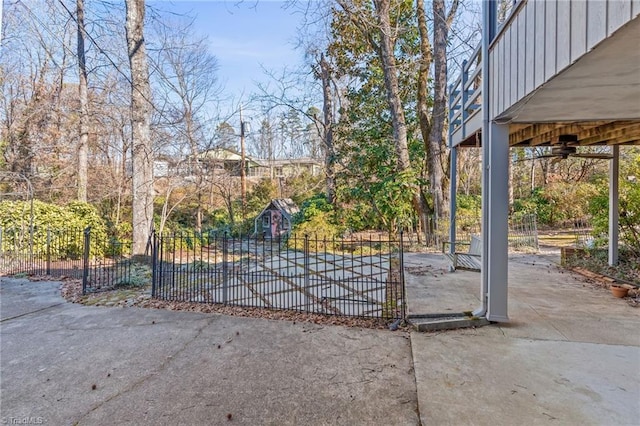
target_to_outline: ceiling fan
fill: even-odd
[[[559,146],[553,146],[550,154],[545,154],[535,157],[538,158],[549,158],[566,159],[569,157],[587,158],[598,159],[609,159],[613,158],[611,154],[605,153],[583,153],[577,152],[577,146],[568,146],[566,142]]]
[[[566,141],[562,141],[560,145],[552,146],[551,149],[551,153],[539,155],[532,158],[527,158],[522,160],[540,159],[545,158],[552,158],[557,161],[571,157],[597,159],[611,159],[614,157],[610,154],[605,152],[578,152],[576,146],[569,146]]]

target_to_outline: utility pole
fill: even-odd
[[[245,219],[246,209],[246,175],[245,152],[245,123],[242,116],[242,107],[240,104],[240,137],[241,159],[241,168],[240,172],[241,180],[241,195],[242,209],[243,219]]]

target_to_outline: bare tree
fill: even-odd
[[[76,6],[77,34],[77,47],[78,69],[79,82],[78,84],[79,106],[79,137],[77,154],[78,158],[77,174],[78,178],[77,188],[78,192],[78,201],[87,202],[87,188],[88,140],[88,123],[89,119],[88,104],[87,73],[85,55],[85,47],[84,0],[77,0]]]
[[[206,38],[197,38],[190,21],[185,25],[179,22],[172,22],[170,26],[160,22],[154,28],[154,34],[158,40],[159,46],[153,60],[154,69],[158,75],[157,80],[159,88],[158,97],[162,99],[162,110],[159,118],[173,135],[174,147],[186,152],[190,168],[195,181],[196,212],[195,225],[196,230],[200,231],[202,227],[206,191],[208,187],[206,171],[201,160],[202,154],[212,146],[212,140],[208,135],[211,131],[208,125],[212,120],[208,115],[218,95],[217,74],[218,65],[217,60],[208,50]]]
[[[391,117],[395,150],[396,172],[400,175],[406,175],[411,173],[411,165],[409,157],[407,127],[404,109],[401,98],[395,52],[398,30],[392,26],[390,11],[391,0],[373,0],[374,10],[373,18],[354,1],[344,0],[337,0],[337,2],[355,25],[376,53],[382,65],[386,99]],[[413,182],[412,187],[412,201],[414,209],[420,219],[422,226],[426,228],[423,196],[418,185]]]
[[[132,182],[133,250],[133,255],[144,255],[145,253],[153,222],[153,203],[154,199],[153,176],[153,155],[150,126],[152,105],[148,66],[144,33],[145,0],[126,0],[126,33],[131,74],[131,111],[132,133],[132,163],[133,169]]]
[[[323,137],[323,147],[325,162],[326,186],[326,196],[329,203],[334,204],[336,200],[335,165],[335,149],[333,139],[334,116],[333,111],[334,107],[333,92],[331,86],[331,71],[330,64],[322,53],[319,62],[320,74],[319,72],[323,93],[323,119],[322,123]]]
[[[433,44],[429,38],[424,0],[416,0],[416,7],[420,42],[421,60],[418,79],[418,114],[422,136],[424,141],[427,158],[427,169],[429,180],[429,187],[433,201],[433,211],[437,219],[444,217],[447,211],[446,194],[446,174],[443,165],[446,161],[447,150],[444,135],[444,124],[446,120],[447,102],[446,94],[447,76],[447,52],[448,34],[458,7],[458,0],[452,2],[449,12],[446,13],[444,0],[433,0],[432,4],[433,12]],[[429,92],[428,88],[430,71],[432,64],[434,69],[433,82],[433,107],[429,108]]]

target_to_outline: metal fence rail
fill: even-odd
[[[194,232],[169,235],[155,235],[153,245],[153,276],[152,297],[163,300],[209,303],[335,315],[395,319],[403,317],[405,308],[403,272],[401,266],[403,252],[402,239],[326,239],[308,236],[292,236],[284,240],[259,239],[248,237],[230,237],[226,235],[199,235]]]
[[[129,284],[131,280],[131,262],[127,256],[131,251],[130,244],[107,238],[98,239],[89,229],[34,229],[0,229],[0,274],[7,275],[25,274],[30,275],[46,275],[51,277],[81,279],[83,284],[83,293],[110,289],[116,286]]]
[[[539,247],[537,223],[537,218],[535,214],[530,214],[517,217],[509,217],[508,240],[509,248],[515,250],[529,249],[537,251]],[[481,233],[481,220],[480,216],[459,216],[456,217],[456,242],[468,243],[473,235],[479,236]],[[437,249],[441,247],[443,242],[449,243],[449,229],[450,223],[446,220],[441,220],[436,234],[431,235],[426,239],[427,245]]]
[[[84,234],[82,229],[0,229],[0,272],[4,274],[17,274],[22,273],[32,275],[67,276],[73,278],[82,278],[83,266]]]
[[[539,245],[537,225],[537,217],[533,213],[519,218],[510,218],[509,221],[509,233],[508,233],[509,247],[516,249],[529,248],[536,250],[539,250]]]
[[[261,239],[214,234],[186,233],[151,235],[151,268],[143,264],[133,263],[129,256],[130,244],[100,237],[88,228],[84,230],[31,230],[27,232],[0,230],[0,274],[44,275],[82,279],[83,294],[130,285],[151,285],[152,297],[163,300],[205,303],[217,303],[226,305],[345,316],[391,319],[404,318],[406,308],[403,266],[403,235],[396,239],[379,236],[371,238],[329,239],[312,236],[293,236],[283,239]]]

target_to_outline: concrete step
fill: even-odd
[[[414,315],[407,317],[407,321],[415,331],[422,332],[463,328],[479,327],[490,324],[490,321],[483,317],[477,317],[466,314],[430,314],[426,315]]]

